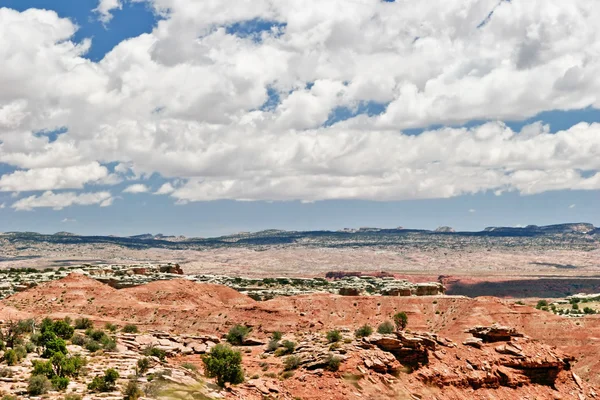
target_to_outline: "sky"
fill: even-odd
[[[182,0],[0,0],[0,232],[23,231],[132,235],[146,232],[192,236],[214,236],[266,229],[311,230],[368,227],[434,228],[447,225],[459,230],[480,230],[488,226],[517,226],[573,222],[600,223],[600,28],[596,23],[600,16],[595,0],[450,0],[443,2],[364,0],[240,0],[233,2]]]

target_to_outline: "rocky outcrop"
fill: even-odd
[[[485,326],[477,326],[466,330],[467,333],[471,333],[474,337],[482,339],[483,342],[487,343],[503,341],[510,341],[512,337],[523,337],[523,335],[519,333],[513,328],[495,324],[487,327]]]
[[[117,336],[118,342],[130,350],[138,352],[142,352],[146,347],[154,347],[164,351],[167,356],[198,354],[204,354],[210,351],[211,348],[220,342],[219,338],[213,335],[176,335],[164,332],[156,331],[144,334],[128,334],[122,333]]]

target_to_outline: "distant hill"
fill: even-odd
[[[188,238],[181,236],[167,236],[160,234],[154,235],[149,233],[127,237],[107,236],[84,236],[63,232],[49,235],[32,232],[11,232],[0,234],[0,239],[14,243],[19,242],[28,242],[64,244],[113,244],[131,248],[168,248],[175,249],[229,247],[249,247],[273,245],[287,245],[292,244],[327,247],[368,246],[402,244],[410,239],[437,240],[436,237],[526,237],[530,238],[543,237],[565,238],[570,237],[585,241],[592,237],[600,240],[600,229],[589,223],[566,223],[546,226],[531,225],[524,227],[489,227],[481,231],[474,232],[456,231],[449,227],[441,227],[435,230],[404,229],[404,228],[389,229],[371,228],[347,229],[336,231],[299,231],[267,230],[251,233],[246,232],[214,238]]]

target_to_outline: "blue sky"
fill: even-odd
[[[273,228],[295,230],[337,229],[360,226],[430,228],[446,225],[462,230],[480,230],[486,227],[588,221],[600,226],[599,141],[596,77],[568,64],[556,77],[547,76],[563,60],[549,51],[543,57],[517,32],[506,40],[506,48],[486,61],[469,53],[452,68],[434,68],[427,40],[443,40],[444,29],[434,30],[415,43],[395,49],[396,62],[379,49],[379,41],[397,43],[396,37],[369,36],[379,28],[366,26],[363,37],[354,36],[349,20],[340,19],[348,28],[333,29],[315,45],[304,33],[337,14],[312,15],[315,21],[297,19],[298,12],[234,8],[226,4],[210,10],[191,1],[123,1],[120,7],[99,13],[100,0],[0,0],[0,6],[19,13],[6,13],[4,26],[14,19],[22,31],[6,31],[3,37],[27,38],[32,48],[12,49],[0,57],[21,56],[28,62],[30,77],[54,84],[28,92],[26,76],[0,72],[0,82],[12,86],[0,103],[0,230],[130,235],[149,232],[193,236],[211,236]],[[472,27],[493,38],[495,24],[530,23],[525,16],[510,16],[510,4],[500,4],[483,27],[476,24],[492,10],[473,10]],[[372,2],[372,11],[351,3],[359,15],[371,12],[393,28],[398,22],[383,17],[407,12],[384,7],[407,7],[416,16],[429,15],[425,5]],[[64,52],[60,43],[80,44],[91,38],[90,50],[79,54]],[[511,48],[522,48],[512,69],[500,66]],[[27,9],[53,10],[59,15],[43,23]],[[467,41],[486,42],[467,32],[455,40],[461,49]],[[545,77],[517,97],[514,82],[524,84]],[[391,64],[377,73],[360,70],[367,64],[380,65]],[[471,94],[473,79],[481,79],[482,94]],[[519,63],[528,63],[532,75],[528,78]],[[36,59],[37,48],[47,49],[43,59]],[[561,48],[558,38],[545,46]],[[53,32],[37,34],[46,24]],[[571,58],[583,57],[575,47]]]

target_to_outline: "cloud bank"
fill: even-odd
[[[600,29],[597,24],[600,12],[594,0],[458,1],[443,2],[359,0],[318,2],[314,0],[254,0],[235,3],[186,0],[147,0],[147,5],[163,18],[151,33],[123,41],[97,63],[84,58],[94,40],[72,41],[77,25],[51,11],[0,9],[0,162],[16,169],[0,177],[0,192],[32,192],[12,205],[13,209],[59,208],[77,204],[108,204],[112,185],[132,176],[142,180],[156,173],[167,182],[153,193],[171,196],[178,202],[217,200],[301,200],[348,199],[393,200],[449,197],[485,191],[531,194],[564,189],[600,190],[600,125],[582,123],[555,134],[539,122],[514,132],[501,121],[524,119],[544,111],[600,108]],[[127,1],[101,0],[96,11],[105,23]],[[491,121],[471,128],[434,128],[417,135],[406,134],[407,129],[459,125],[476,120]],[[151,190],[142,182],[124,190],[133,194]],[[56,138],[42,133],[62,130]]]

